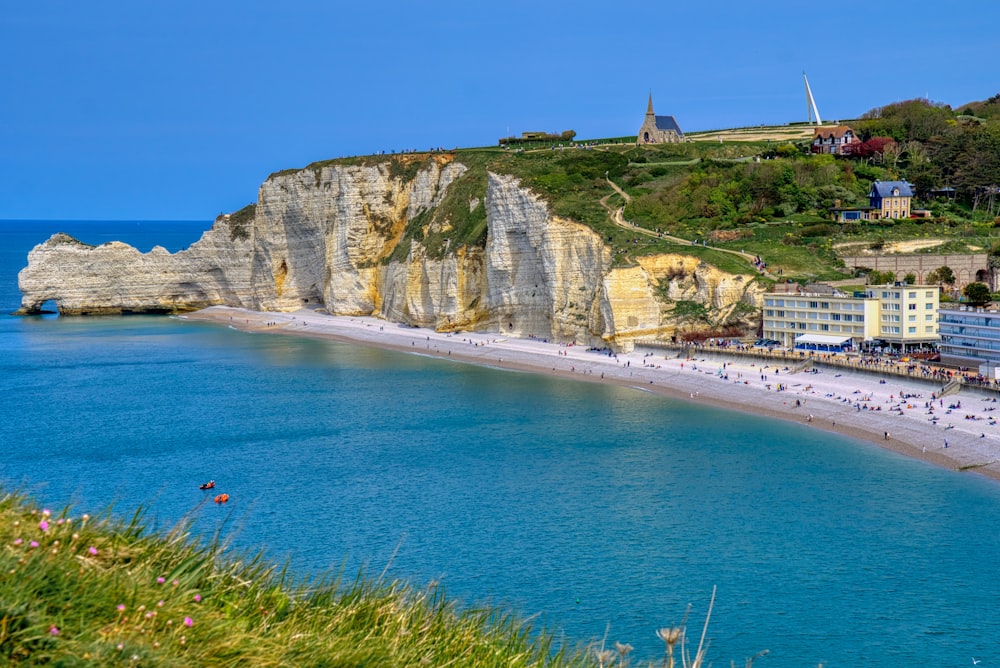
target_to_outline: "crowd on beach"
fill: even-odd
[[[1000,381],[974,372],[967,368],[957,369],[948,368],[923,360],[916,360],[912,357],[871,352],[852,354],[834,352],[789,350],[777,347],[771,348],[761,347],[738,341],[723,339],[709,339],[702,343],[689,342],[674,344],[676,349],[690,349],[706,352],[718,351],[798,362],[811,361],[833,366],[847,367],[887,374],[921,378],[946,384],[955,381],[971,386],[1000,392]]]

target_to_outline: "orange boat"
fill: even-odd
[[[214,480],[210,480],[209,482],[201,484],[199,487],[200,490],[206,490],[211,489],[215,487],[215,482]]]
[[[228,494],[223,493],[216,496],[214,500],[216,504],[223,504],[228,502],[229,498]]]

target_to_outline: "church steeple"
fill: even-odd
[[[646,115],[649,116],[655,115],[654,114],[651,91],[650,91],[649,95],[648,100]]]

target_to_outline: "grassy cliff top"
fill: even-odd
[[[807,152],[813,128],[794,125],[698,133],[682,144],[637,145],[629,138],[506,147],[469,148],[452,151],[354,157],[317,162],[302,169],[316,172],[329,165],[379,166],[391,176],[407,180],[431,160],[457,160],[470,169],[451,186],[442,205],[411,220],[402,241],[388,260],[404,258],[414,240],[420,242],[433,257],[463,245],[483,248],[486,238],[484,200],[487,171],[514,176],[549,204],[552,214],[586,224],[607,240],[617,265],[631,265],[638,256],[672,252],[693,255],[730,273],[752,272],[746,260],[733,251],[761,256],[773,274],[797,280],[829,280],[846,278],[837,247],[884,249],[892,241],[923,239],[950,253],[987,251],[1000,241],[994,218],[994,199],[988,204],[930,198],[914,201],[912,207],[928,209],[928,218],[835,223],[829,208],[868,205],[867,193],[873,181],[910,177],[907,168],[915,174],[948,173],[947,156],[932,155],[914,140],[904,145],[908,151],[855,159]]]
[[[226,556],[223,544],[198,545],[180,529],[162,537],[145,534],[137,515],[129,523],[37,508],[21,496],[8,494],[0,498],[0,665],[119,666],[415,666],[456,664],[466,666],[594,666],[584,650],[569,652],[553,649],[551,637],[496,609],[461,609],[434,588],[421,591],[399,582],[359,579],[346,583],[335,577],[293,584],[289,574],[257,557],[243,560]]]

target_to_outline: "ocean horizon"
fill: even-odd
[[[173,252],[194,243],[212,222],[60,221],[0,221],[0,362],[2,383],[0,483],[47,504],[127,517],[142,507],[152,530],[165,530],[186,519],[201,538],[220,532],[240,555],[259,551],[303,577],[316,573],[387,575],[421,586],[440,582],[446,593],[469,605],[494,604],[536,621],[571,646],[604,639],[632,643],[639,661],[663,656],[655,630],[682,622],[690,603],[689,628],[699,634],[713,586],[718,590],[709,633],[711,663],[725,666],[770,649],[760,666],[942,665],[997,658],[1000,624],[988,613],[1000,593],[994,565],[1000,558],[1000,485],[986,478],[940,469],[857,441],[779,421],[676,401],[635,390],[482,367],[341,343],[242,331],[175,318],[148,316],[74,318],[9,316],[19,305],[16,277],[31,247],[62,230],[91,245],[119,239],[146,251],[158,244]],[[211,478],[232,498],[228,507],[216,507],[197,485]]]

